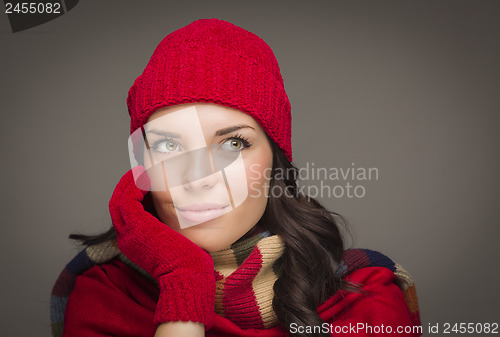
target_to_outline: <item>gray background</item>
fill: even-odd
[[[229,21],[261,36],[276,53],[292,105],[294,160],[299,167],[307,162],[323,167],[376,167],[379,171],[379,181],[361,182],[367,190],[364,198],[321,198],[327,207],[348,217],[355,234],[355,246],[380,250],[410,270],[416,282],[424,328],[431,322],[500,322],[499,213],[499,118],[500,1],[382,1],[308,2],[304,1],[268,2],[242,1],[153,2],[84,0],[62,17],[24,32],[12,34],[5,14],[0,15],[1,130],[2,176],[1,210],[3,219],[0,240],[2,334],[6,336],[49,336],[49,296],[56,277],[78,248],[66,238],[72,232],[97,233],[109,227],[107,203],[118,180],[129,167],[127,144],[129,121],[125,103],[128,89],[145,65],[158,42],[169,33],[197,19],[215,17]]]

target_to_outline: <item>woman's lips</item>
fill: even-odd
[[[207,203],[202,203],[198,204],[193,204],[183,207],[176,207],[178,214],[184,219],[190,222],[199,224],[200,223],[206,222],[216,218],[222,215],[227,212],[229,205],[225,204]]]

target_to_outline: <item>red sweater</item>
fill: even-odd
[[[64,317],[64,337],[140,336],[154,336],[157,327],[152,323],[159,290],[155,284],[117,259],[110,262],[95,266],[76,278],[75,286],[68,300]],[[394,282],[396,277],[393,271],[383,267],[367,267],[354,271],[344,278],[349,281],[363,284],[362,288],[370,293],[369,295],[341,290],[317,308],[319,315],[327,324],[317,327],[289,326],[290,332],[295,333],[307,331],[316,332],[320,329],[329,332],[333,336],[421,336],[420,330],[407,333],[399,329],[417,329],[421,326],[413,327],[412,319],[402,291]],[[226,318],[216,315],[213,327],[205,336],[241,336],[254,337],[287,336],[286,332],[278,326],[265,330],[253,329],[243,330]]]

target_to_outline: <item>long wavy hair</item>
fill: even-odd
[[[280,235],[285,245],[284,253],[276,262],[278,278],[274,285],[273,307],[280,325],[285,331],[289,331],[290,324],[294,323],[298,326],[321,326],[324,322],[317,313],[317,307],[340,289],[358,292],[359,286],[345,281],[336,274],[345,248],[343,235],[350,233],[347,227],[347,220],[338,213],[326,210],[318,201],[301,193],[297,182],[298,170],[288,159],[279,147],[268,137],[273,153],[273,165],[267,206],[257,225],[263,226],[273,234]],[[117,238],[112,226],[108,231],[98,235],[71,234],[69,238],[78,240],[84,245],[91,245]],[[313,337],[311,336],[331,336],[327,333],[301,333],[294,336]],[[284,192],[276,196],[275,189]],[[340,227],[345,229],[342,235]]]

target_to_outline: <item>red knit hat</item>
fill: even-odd
[[[196,102],[211,102],[238,109],[252,116],[263,128],[270,137],[284,152],[292,162],[291,135],[291,109],[277,61],[270,47],[258,36],[228,22],[214,18],[197,20],[188,25],[169,34],[159,43],[142,74],[137,78],[128,93],[127,103],[131,121],[131,133],[146,123],[148,118],[159,108],[178,104]]]

